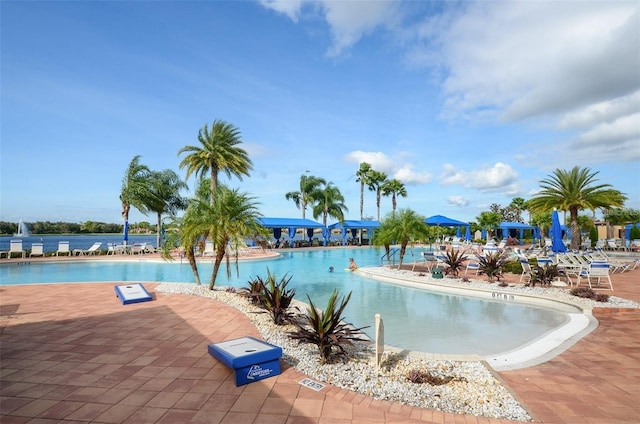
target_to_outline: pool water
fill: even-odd
[[[280,259],[239,262],[239,277],[233,269],[231,279],[227,280],[224,263],[215,282],[217,286],[245,287],[249,280],[258,276],[265,277],[268,269],[280,278],[287,275],[292,277],[289,286],[296,289],[296,299],[307,302],[307,294],[318,307],[323,308],[334,288],[342,295],[352,292],[351,300],[344,313],[344,319],[359,327],[372,326],[364,331],[373,338],[374,314],[381,314],[385,327],[385,344],[404,349],[435,353],[492,355],[515,349],[555,329],[567,321],[567,313],[541,307],[432,292],[374,281],[345,270],[350,256],[361,266],[379,266],[384,250],[376,248],[342,249],[318,249],[285,252]],[[150,261],[143,259],[136,261],[98,261],[56,262],[0,265],[0,285],[48,283],[102,282],[194,282],[192,271],[186,260],[172,262]],[[199,262],[200,279],[203,285],[208,285],[212,269],[212,261]],[[405,262],[412,262],[422,249],[413,249],[405,258]],[[332,265],[335,272],[328,272]]]

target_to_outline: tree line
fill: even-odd
[[[109,223],[93,221],[87,221],[80,223],[41,221],[26,222],[30,234],[44,235],[55,234],[100,234],[123,233],[123,223]],[[129,233],[144,234],[152,234],[156,232],[156,227],[147,222],[131,223],[129,229]],[[15,222],[0,221],[0,235],[13,235],[17,230],[19,223]]]

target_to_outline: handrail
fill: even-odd
[[[394,249],[390,249],[389,253],[386,253],[380,257],[381,265],[385,264],[384,263],[385,256],[386,258],[387,256],[387,261],[392,263],[390,264],[395,264],[395,255],[400,251],[399,247]]]

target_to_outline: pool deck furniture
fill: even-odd
[[[82,256],[89,255],[98,254],[102,245],[102,242],[96,242],[88,249],[75,249],[73,250],[74,256]]]
[[[39,242],[35,242],[37,243],[32,243],[31,250],[29,254],[29,257],[35,257],[33,256],[43,257],[45,256],[43,248],[43,243]]]
[[[68,241],[59,241],[58,244],[58,248],[56,252],[56,256],[65,255],[70,257],[72,253],[70,249],[70,242]]]

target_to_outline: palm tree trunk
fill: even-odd
[[[191,248],[186,249],[185,254],[191,267],[196,283],[197,286],[201,285],[199,274],[195,257],[195,251],[194,247],[189,247]]]
[[[361,182],[360,199],[360,219],[362,222],[363,218],[363,213],[364,195],[364,182]]]
[[[156,247],[158,249],[160,249],[161,245],[160,243],[161,231],[161,213],[157,213],[157,228]]]
[[[213,290],[215,285],[216,280],[219,269],[225,255],[225,249],[218,246],[217,245],[215,261],[213,269],[209,286],[209,290]]]

